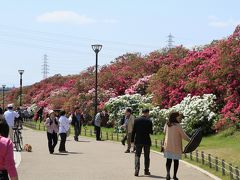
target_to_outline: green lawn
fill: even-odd
[[[229,129],[225,131],[218,134],[203,138],[203,139],[199,148],[198,147],[199,151],[203,151],[207,154],[211,154],[225,160],[226,162],[234,164],[236,166],[240,167],[240,131],[235,131],[231,129]]]
[[[230,129],[224,131],[212,136],[204,137],[198,149],[199,152],[203,151],[206,156],[210,154],[214,157],[218,157],[220,161],[224,159],[226,163],[232,163],[236,168],[236,166],[240,167],[240,132],[230,128]],[[119,133],[114,133],[114,129],[112,128],[101,128],[102,134],[102,139],[106,139],[116,141],[120,141],[124,135],[125,134]],[[201,164],[201,160],[199,160],[199,163],[190,160],[188,154],[188,158],[183,158],[184,160],[196,165],[216,175],[222,179],[229,179],[229,176],[221,176],[221,172],[216,172],[213,168],[209,169],[208,165],[203,165]],[[159,151],[160,142],[163,138],[163,137],[162,133],[157,135],[151,135],[152,141],[152,149],[158,151]],[[95,138],[94,131],[94,127],[92,126],[86,126],[82,128],[82,133],[81,135],[89,137]],[[40,124],[35,122],[31,124],[36,127],[36,129],[40,130],[44,130],[44,128],[43,124]],[[71,134],[75,133],[74,132],[73,127],[71,127]],[[192,158],[196,160],[195,156]],[[199,155],[200,159],[201,155]],[[186,142],[183,143],[186,144]]]

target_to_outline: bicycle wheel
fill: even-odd
[[[21,132],[19,131],[18,135],[19,141],[18,146],[19,144],[19,150],[22,151],[23,149],[23,140]]]
[[[14,131],[14,135],[13,139],[14,147],[16,151],[19,151],[18,140],[18,136],[16,131]]]

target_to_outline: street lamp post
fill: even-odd
[[[95,107],[94,105],[95,109],[95,117],[97,113],[98,97],[98,89],[97,91],[98,87],[98,73],[97,75],[98,71],[98,54],[102,48],[102,45],[98,44],[96,44],[92,45],[92,47],[93,50],[96,54],[96,65],[95,69],[96,67],[95,72],[95,105],[94,103]]]
[[[20,75],[20,103],[19,104],[21,108],[22,105],[22,76],[24,72],[24,70],[18,70],[18,71]]]
[[[2,94],[3,98],[2,107],[4,111],[5,108],[5,89],[6,85],[2,85]]]

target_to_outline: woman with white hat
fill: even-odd
[[[47,126],[47,130],[48,146],[50,154],[53,154],[54,153],[54,149],[57,144],[58,139],[58,135],[57,135],[59,128],[59,124],[57,119],[55,115],[55,112],[52,110],[51,110],[48,112],[49,116],[46,120],[45,123],[46,128]]]

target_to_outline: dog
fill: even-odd
[[[24,146],[24,150],[27,152],[32,152],[32,146],[28,144],[25,144]]]

